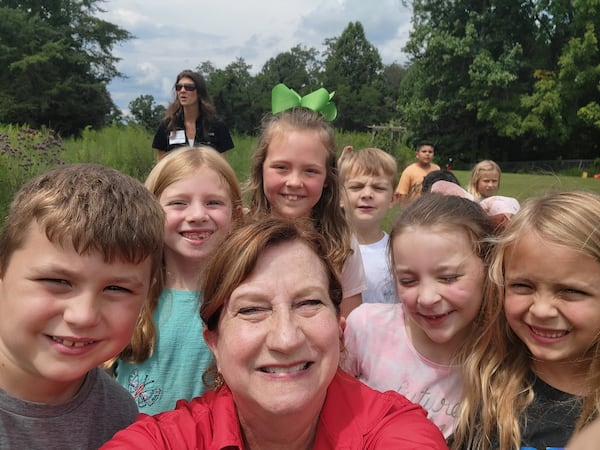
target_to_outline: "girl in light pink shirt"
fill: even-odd
[[[459,368],[462,357],[461,350],[468,351],[470,341],[480,334],[478,330],[485,325],[488,256],[491,248],[488,238],[493,234],[493,227],[487,215],[478,204],[465,198],[432,193],[422,196],[402,210],[391,231],[388,251],[399,297],[403,303],[391,304],[363,304],[349,315],[345,332],[347,356],[343,366],[347,371],[377,390],[393,390],[422,405],[447,438],[451,435],[460,404],[462,392]]]

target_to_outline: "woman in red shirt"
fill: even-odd
[[[201,316],[205,325],[204,338],[216,357],[215,370],[211,378],[214,389],[191,401],[179,400],[175,410],[152,416],[141,415],[133,425],[117,434],[102,448],[177,449],[254,449],[258,448],[315,449],[447,449],[443,437],[435,425],[427,419],[423,409],[395,392],[379,393],[338,369],[345,320],[339,312],[342,292],[336,273],[323,251],[327,246],[311,225],[302,221],[268,218],[239,229],[227,239],[207,270]]]

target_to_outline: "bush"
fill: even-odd
[[[62,153],[64,149],[64,143],[52,130],[46,129],[37,130],[24,126],[9,125],[0,129],[0,217],[5,217],[14,192],[26,181],[32,177],[58,164],[64,164]]]
[[[595,158],[591,166],[590,166],[585,170],[587,171],[589,175],[600,174],[600,156],[599,158]]]

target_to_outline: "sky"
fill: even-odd
[[[152,94],[157,104],[168,104],[173,98],[172,88],[177,74],[184,69],[195,69],[201,62],[208,61],[221,70],[241,56],[251,66],[250,73],[257,74],[267,60],[298,45],[323,51],[325,39],[340,36],[349,23],[359,21],[363,26],[367,40],[377,48],[384,64],[404,63],[407,58],[402,49],[406,42],[411,28],[411,9],[398,0],[195,0],[107,0],[99,5],[105,11],[100,17],[130,32],[135,38],[115,46],[112,55],[121,58],[116,67],[126,77],[113,80],[108,88],[114,102],[126,113],[130,101],[144,94]]]

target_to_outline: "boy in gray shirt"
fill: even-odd
[[[93,164],[75,164],[52,169],[30,180],[16,193],[0,236],[0,449],[68,448],[73,449],[97,449],[118,430],[130,424],[137,416],[137,408],[132,396],[97,367],[116,355],[128,344],[140,310],[155,279],[162,255],[164,213],[154,196],[138,181],[113,169]]]

